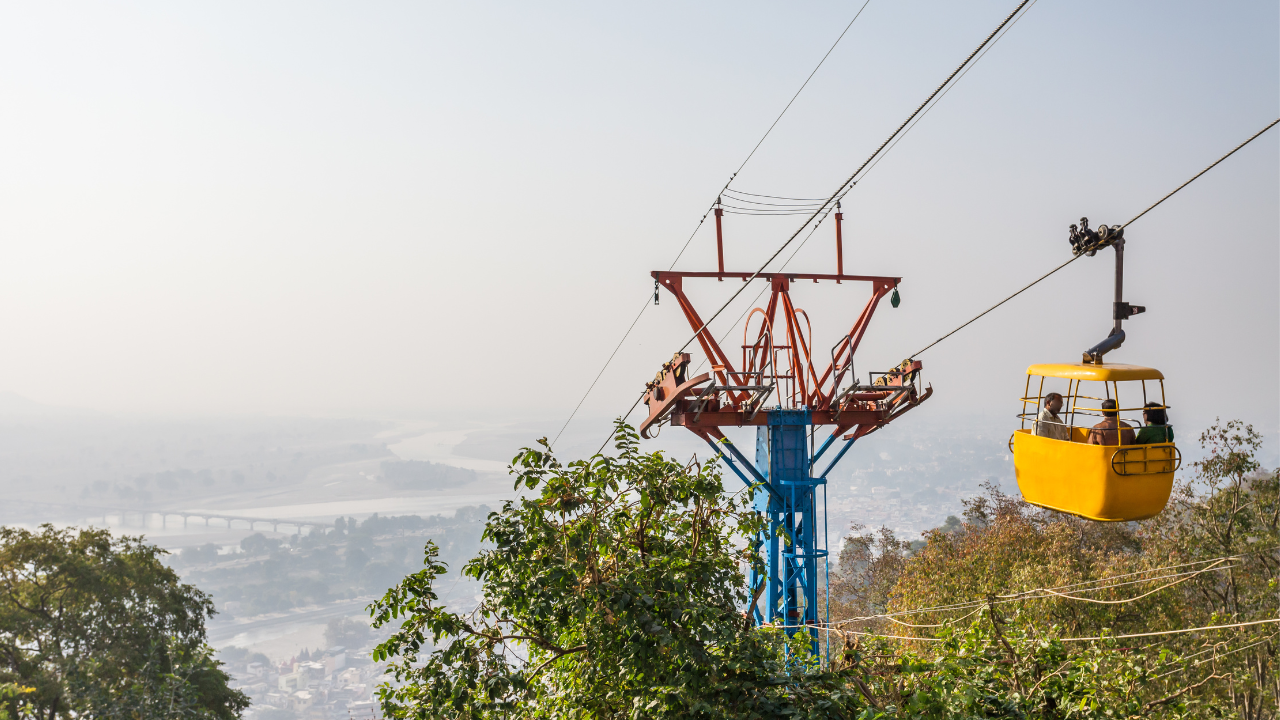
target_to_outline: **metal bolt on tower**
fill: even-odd
[[[767,531],[754,540],[756,549],[765,555],[766,575],[751,571],[752,602],[748,610],[756,623],[783,626],[790,635],[807,628],[815,655],[818,651],[819,630],[828,618],[819,618],[819,584],[827,577],[826,476],[858,439],[872,433],[930,397],[933,388],[920,388],[921,362],[908,360],[888,372],[870,374],[866,386],[858,383],[852,360],[880,300],[896,288],[901,278],[844,274],[840,213],[836,213],[837,274],[763,273],[755,276],[772,284],[768,303],[749,312],[744,328],[740,361],[736,366],[704,325],[682,288],[685,278],[750,279],[753,273],[724,272],[722,227],[717,221],[718,272],[652,272],[657,284],[672,293],[710,363],[711,372],[688,378],[689,353],[676,354],[648,385],[644,400],[650,413],[640,426],[641,436],[651,438],[650,430],[661,424],[684,427],[702,438],[742,481],[764,489],[756,497],[756,509],[767,521]],[[800,280],[871,283],[872,295],[850,329],[830,350],[830,362],[821,372],[817,369],[808,314],[792,304],[791,286]],[[754,463],[720,431],[724,426],[757,428]],[[811,454],[811,442],[816,426],[832,426],[831,432]],[[818,472],[819,461],[838,444],[833,458]]]

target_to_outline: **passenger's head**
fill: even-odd
[[[1045,395],[1045,405],[1052,413],[1056,414],[1061,408],[1063,404],[1063,397],[1060,393],[1052,392]]]
[[[1148,402],[1144,407],[1143,415],[1146,422],[1153,425],[1167,425],[1168,421],[1166,409],[1161,403],[1153,402]]]
[[[1107,399],[1102,404],[1103,415],[1107,418],[1114,419],[1118,417],[1118,412],[1117,410],[1118,406],[1115,400]]]

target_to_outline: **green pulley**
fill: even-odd
[[[897,288],[895,287],[892,293],[890,300],[892,307],[895,308],[899,307],[900,303],[900,296]]]

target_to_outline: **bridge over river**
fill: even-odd
[[[44,516],[51,520],[56,518],[70,521],[78,524],[139,529],[204,527],[295,534],[326,533],[334,528],[334,523],[308,519],[276,518],[242,515],[211,510],[188,510],[112,507],[67,503],[42,503],[25,503],[22,509],[27,516]]]

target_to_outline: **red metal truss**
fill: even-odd
[[[692,378],[686,377],[690,356],[686,353],[675,356],[648,386],[645,399],[650,415],[639,428],[646,438],[650,428],[669,419],[672,425],[683,426],[707,439],[718,437],[717,426],[765,425],[765,415],[759,411],[767,399],[776,395],[778,407],[810,409],[813,424],[836,425],[834,435],[855,428],[855,437],[871,432],[927,398],[932,389],[921,392],[918,383],[921,363],[909,360],[888,373],[882,373],[874,386],[859,386],[856,377],[848,377],[852,384],[841,389],[853,368],[853,359],[880,300],[901,282],[897,277],[795,273],[764,273],[754,276],[770,282],[771,294],[765,306],[752,309],[744,327],[741,360],[737,366],[712,334],[682,288],[685,278],[750,279],[753,273],[654,271],[651,276],[674,296],[711,366],[711,372]],[[872,295],[850,329],[832,349],[830,363],[814,355],[811,324],[806,312],[792,303],[791,286],[801,280],[872,283]],[[753,323],[759,324],[752,336]]]

